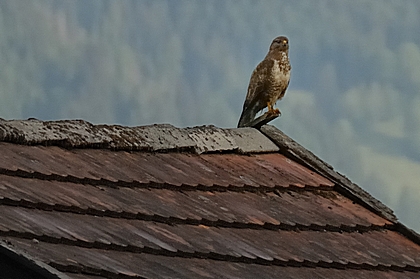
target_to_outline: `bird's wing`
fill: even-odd
[[[254,107],[258,101],[262,99],[262,95],[265,91],[270,77],[270,72],[273,67],[274,61],[271,59],[265,59],[256,67],[251,76],[250,83],[249,83],[247,95],[244,104],[243,109],[248,110]]]

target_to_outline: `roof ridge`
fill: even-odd
[[[201,154],[201,153],[224,152],[247,153],[257,153],[278,152],[278,147],[266,137],[257,130],[252,128],[233,128],[225,129],[216,127],[212,125],[182,128],[178,128],[168,124],[158,124],[143,126],[130,127],[118,125],[95,125],[89,122],[81,120],[40,121],[36,119],[22,120],[5,120],[0,118],[0,141],[24,145],[34,145],[57,146],[65,148],[93,148],[132,151],[155,152],[185,152]]]

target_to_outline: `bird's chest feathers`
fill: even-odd
[[[290,78],[290,72],[288,68],[287,67],[288,63],[281,63],[284,61],[274,60],[273,67],[271,73],[271,79],[273,83],[273,85],[277,85],[278,86],[283,84],[287,84]]]

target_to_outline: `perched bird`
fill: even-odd
[[[268,53],[262,62],[260,62],[253,72],[251,76],[246,98],[243,106],[243,110],[239,120],[238,127],[245,127],[254,119],[257,113],[266,107],[268,107],[268,113],[277,114],[281,114],[279,110],[273,108],[277,100],[279,100],[284,96],[290,80],[290,75],[291,67],[288,56],[289,45],[288,38],[281,36],[274,39],[271,44]]]

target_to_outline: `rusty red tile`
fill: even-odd
[[[284,156],[279,156],[275,153],[268,153],[270,154],[256,155],[257,161],[264,164],[264,166],[275,167],[277,171],[282,171],[284,176],[292,177],[296,180],[296,184],[307,185],[320,185],[331,186],[335,185],[332,182],[316,173]]]

